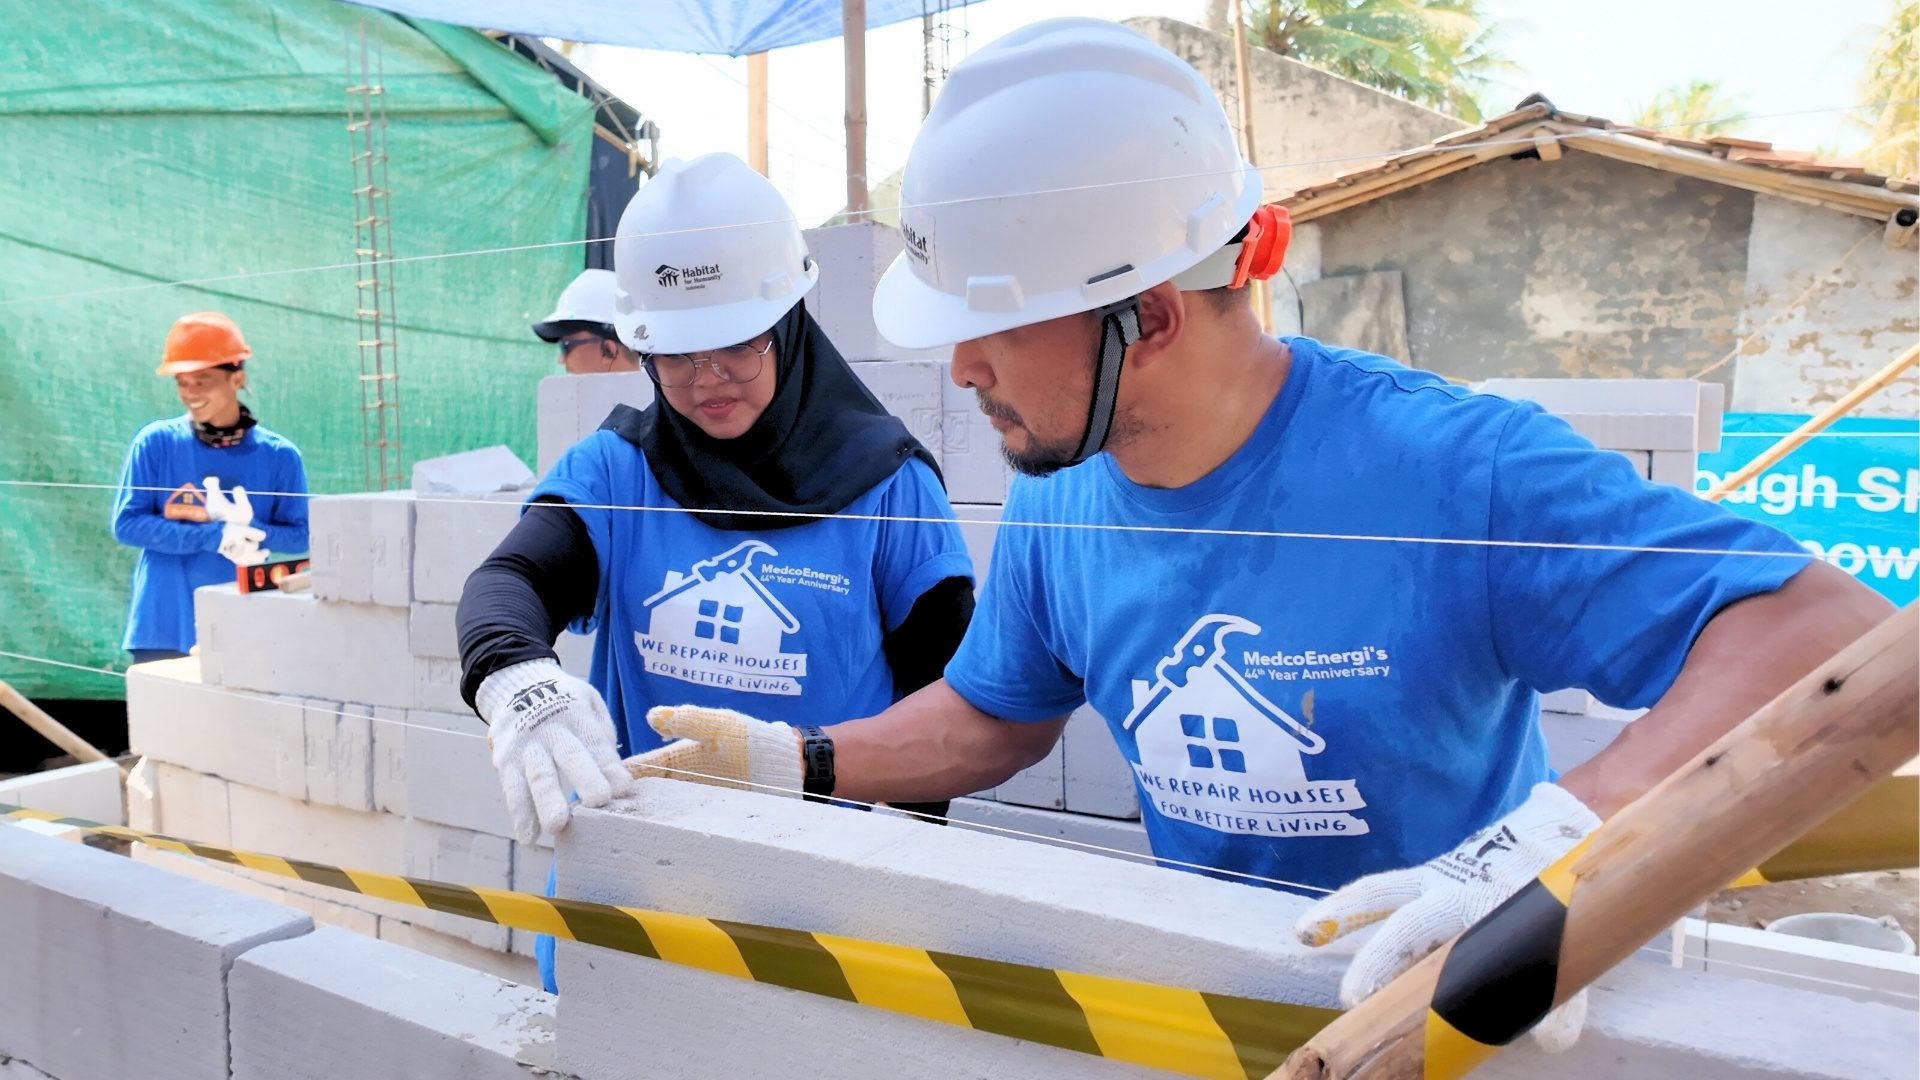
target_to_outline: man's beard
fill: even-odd
[[[1028,443],[1024,449],[1015,451],[1003,436],[1001,446],[1003,457],[1014,470],[1024,475],[1038,477],[1049,475],[1074,464],[1082,440],[1079,436],[1069,439],[1046,439],[1028,428],[1018,414],[1008,406],[988,399],[983,392],[976,390],[977,405],[984,415],[1018,426],[1028,434]],[[1139,426],[1131,417],[1123,414],[1114,416],[1105,447],[1111,447],[1138,430]]]

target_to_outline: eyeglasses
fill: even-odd
[[[661,387],[675,389],[691,386],[698,377],[699,366],[704,363],[722,382],[741,383],[750,382],[760,374],[766,356],[773,346],[773,336],[769,333],[743,343],[701,353],[665,353],[644,355],[642,361],[647,372]]]
[[[608,340],[605,336],[589,333],[558,339],[557,344],[562,357],[579,347]]]

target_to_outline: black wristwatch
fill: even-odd
[[[799,729],[804,772],[803,789],[807,801],[824,802],[832,795],[835,785],[834,746],[830,737],[818,726],[806,726]]]

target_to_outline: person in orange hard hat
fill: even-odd
[[[130,613],[122,645],[139,662],[185,655],[195,643],[193,592],[199,586],[234,581],[236,567],[260,564],[272,553],[290,556],[307,550],[307,489],[302,457],[291,441],[259,425],[239,396],[246,387],[251,350],[234,321],[217,311],[183,315],[169,330],[156,374],[172,378],[185,414],[145,425],[133,439],[124,464],[112,518],[113,535],[121,543],[140,550],[132,578]]]

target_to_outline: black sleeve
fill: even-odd
[[[467,580],[456,614],[463,673],[460,691],[471,708],[480,683],[493,672],[528,660],[557,657],[551,646],[572,619],[592,614],[598,590],[598,561],[587,529],[577,514],[558,499],[540,499],[523,514],[511,532]]]
[[[957,577],[942,580],[920,596],[901,625],[883,638],[882,646],[893,674],[896,701],[938,680],[960,644],[974,611],[975,600],[972,580]],[[950,799],[933,802],[896,802],[888,804],[899,810],[924,815],[921,819],[944,825],[950,808]]]
[[[919,597],[902,624],[883,638],[882,647],[893,674],[896,700],[903,698],[941,678],[947,664],[958,649],[975,609],[973,583],[967,578],[953,577],[938,582]]]

